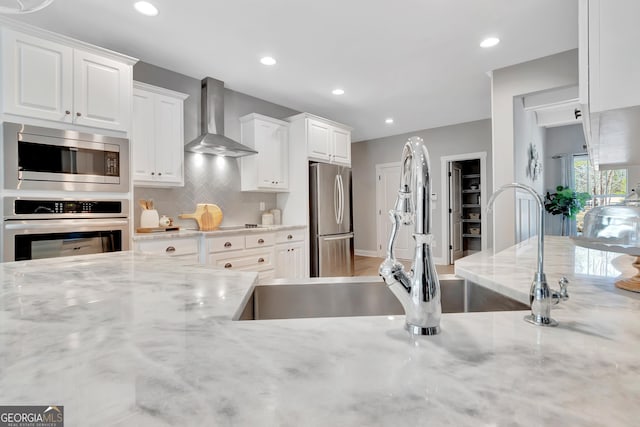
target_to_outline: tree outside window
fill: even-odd
[[[577,215],[577,228],[579,232],[582,231],[582,227],[584,215],[589,209],[598,206],[603,206],[622,202],[627,194],[627,169],[614,169],[597,171],[592,167],[587,155],[575,155],[573,162],[573,180],[576,192],[586,192],[592,194],[592,199],[588,201],[584,210]]]

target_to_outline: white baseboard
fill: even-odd
[[[376,257],[378,257],[378,255],[376,251],[364,250],[359,249],[355,249],[354,251],[357,256]]]

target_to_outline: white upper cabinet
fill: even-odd
[[[241,124],[241,143],[256,150],[258,154],[241,157],[241,191],[254,191],[285,192],[289,190],[288,176],[289,172],[288,151],[288,122],[257,114],[250,114],[240,118]]]
[[[3,27],[2,32],[3,113],[32,118],[124,132],[129,131],[131,107],[132,68],[134,59],[96,48],[92,51],[91,46],[62,37],[53,40]]]
[[[307,118],[307,145],[308,159],[328,163],[333,163],[347,166],[351,166],[351,129],[345,126],[317,117]]]
[[[129,126],[131,91],[132,82],[130,66],[120,62],[84,51],[74,50],[74,99],[75,123],[79,125],[126,131]]]
[[[640,2],[625,0],[586,0],[582,8],[587,7],[587,22],[580,23],[588,26],[588,33],[584,33],[588,38],[588,82],[590,111],[593,113],[640,105],[640,56],[637,52],[640,38],[640,27],[637,22],[640,15]]]
[[[183,104],[188,95],[134,81],[133,98],[132,142],[133,162],[132,170],[134,185],[141,186],[168,187],[184,185],[184,136],[183,123],[184,119]]]
[[[640,164],[640,144],[636,143],[640,135],[640,57],[637,53],[637,43],[640,38],[640,28],[637,24],[637,18],[640,14],[640,2],[627,0],[579,0],[579,48],[580,100],[584,129],[591,161],[597,167],[608,169]]]

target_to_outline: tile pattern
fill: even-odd
[[[193,227],[196,223],[192,220],[180,220],[176,217],[181,213],[192,213],[195,209],[197,203],[215,203],[222,209],[224,216],[222,225],[241,225],[247,223],[261,223],[261,213],[259,209],[259,202],[264,202],[268,210],[276,207],[276,194],[264,193],[241,192],[240,171],[240,159],[196,154],[185,152],[185,187],[167,188],[134,187],[134,200],[153,199],[155,207],[161,215],[166,215],[176,219],[176,224],[185,227]],[[139,226],[140,208],[136,202],[134,216],[135,227]]]

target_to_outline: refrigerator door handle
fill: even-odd
[[[342,224],[344,215],[344,189],[342,175],[338,175],[339,179],[340,197],[339,219],[339,223]]]
[[[322,240],[326,241],[343,240],[352,238],[354,235],[353,233],[349,233],[347,234],[343,234],[338,236],[328,237],[322,237]]]
[[[340,194],[339,179],[339,175],[335,175],[334,182],[334,216],[336,221],[336,225],[340,223],[339,216],[339,200]]]

